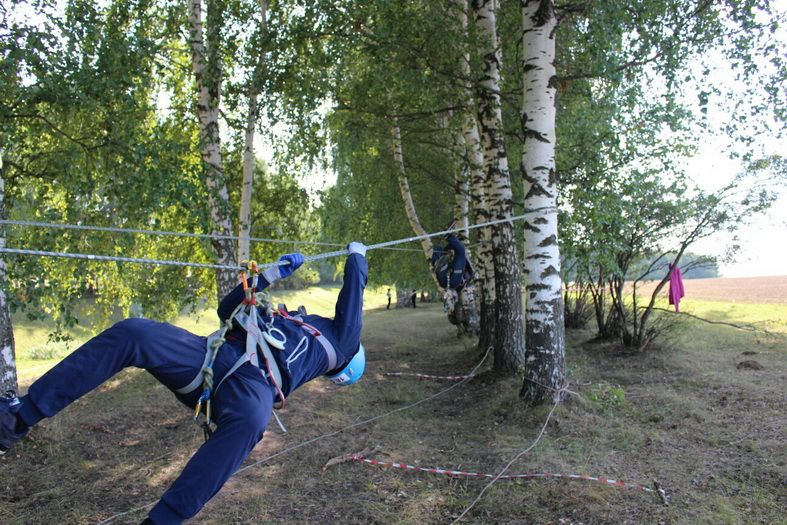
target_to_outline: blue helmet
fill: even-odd
[[[365,368],[365,350],[363,345],[359,343],[359,349],[347,365],[341,370],[335,374],[326,376],[327,378],[336,384],[344,386],[354,384],[360,379],[364,372]]]

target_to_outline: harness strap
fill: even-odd
[[[207,339],[205,358],[203,364],[200,368],[200,370],[191,382],[187,385],[174,391],[178,394],[185,395],[190,393],[197,389],[203,383],[203,370],[208,366],[211,356],[212,345],[213,341],[219,337],[221,330],[217,330],[217,331],[209,335]]]
[[[319,342],[320,342],[327,356],[329,365],[327,371],[334,370],[337,365],[337,354],[335,349],[331,342],[324,336],[324,335],[320,334],[314,337]]]
[[[278,312],[273,312],[299,326],[305,331],[314,337],[320,343],[324,350],[329,364],[327,371],[334,370],[337,365],[337,352],[332,344],[319,330],[305,322],[303,320],[302,316],[292,316],[284,309],[280,307]]]

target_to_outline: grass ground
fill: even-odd
[[[540,443],[510,469],[514,472],[578,473],[646,483],[658,478],[672,497],[669,508],[650,494],[583,481],[543,480],[496,483],[472,510],[466,522],[484,524],[640,524],[714,524],[785,523],[787,471],[784,450],[787,344],[783,337],[765,336],[686,319],[671,346],[639,355],[623,354],[613,345],[593,342],[591,331],[570,331],[567,352],[572,390],[582,395],[557,408]],[[429,402],[316,442],[249,469],[234,477],[193,522],[203,524],[246,523],[450,523],[479,493],[487,482],[388,470],[356,463],[342,463],[323,471],[322,466],[333,457],[379,444],[378,459],[419,465],[494,473],[537,437],[550,407],[527,408],[517,400],[520,378],[501,379],[487,372]],[[142,371],[128,370],[33,430],[30,437],[0,462],[0,523],[92,523],[156,500],[202,440],[198,430],[169,393]],[[364,336],[369,363],[363,382],[344,390],[318,379],[293,394],[281,415],[290,432],[284,435],[273,424],[246,464],[250,464],[306,440],[413,403],[446,388],[446,383],[384,377],[387,370],[456,375],[471,370],[481,357],[471,341],[458,339],[437,304],[422,308],[366,312]],[[777,319],[771,329],[786,333],[784,305],[769,305],[767,310],[742,310],[746,323]],[[207,315],[193,329],[205,334],[214,328]],[[137,512],[121,517],[117,523],[138,523],[145,514]],[[722,306],[694,303],[706,315]],[[738,368],[746,360],[759,362],[761,369]],[[26,383],[32,377],[20,364]]]

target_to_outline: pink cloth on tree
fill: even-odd
[[[669,288],[669,304],[674,305],[676,313],[679,311],[679,303],[685,294],[680,270],[678,266],[670,264],[671,270],[669,278],[670,283]]]

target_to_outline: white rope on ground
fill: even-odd
[[[382,376],[391,377],[413,377],[419,379],[430,380],[432,379],[437,380],[458,381],[472,376],[465,375],[449,376],[444,376],[425,374],[420,373],[400,372],[385,372]]]
[[[477,503],[481,499],[483,495],[494,483],[500,479],[515,461],[535,447],[538,443],[546,430],[549,420],[560,402],[555,402],[548,415],[541,430],[533,443],[528,447],[519,453],[512,459],[505,466],[481,491],[473,501],[456,519],[451,522],[452,525],[461,521],[464,517]]]
[[[231,478],[247,470],[298,449],[326,438],[331,437],[354,428],[371,423],[396,413],[410,409],[420,405],[438,397],[462,385],[471,379],[486,360],[493,348],[489,347],[484,355],[475,367],[468,374],[467,378],[425,398],[405,406],[398,408],[377,416],[351,424],[333,431],[320,435],[287,448],[248,465],[236,471]],[[97,525],[106,525],[121,517],[152,507],[157,502],[153,502],[112,516],[96,524]]]
[[[485,492],[496,482],[501,478],[514,463],[538,444],[545,432],[548,424],[553,414],[561,400],[561,393],[564,392],[579,396],[579,394],[568,389],[568,383],[562,387],[558,389],[553,388],[526,377],[524,378],[547,389],[555,392],[555,401],[545,420],[545,421],[538,435],[532,444],[512,458],[505,466],[481,491],[473,501],[456,519],[451,522],[452,525],[462,520],[466,515],[480,500]]]
[[[237,240],[248,240],[252,242],[300,245],[330,246],[337,247],[345,246],[345,244],[311,241],[306,241],[287,239],[279,239],[218,234],[207,234],[169,231],[98,226],[63,223],[51,223],[47,222],[1,219],[0,224],[21,226],[92,231],[134,234],[139,234],[214,239]],[[418,249],[400,248],[386,248],[390,250],[403,251],[422,251]]]
[[[246,269],[241,266],[192,262],[111,256],[21,249],[0,247],[0,253],[57,257],[89,260],[123,262],[143,264],[220,269],[238,270]],[[494,220],[472,225],[467,228],[454,228],[441,231],[368,245],[366,250],[386,249],[392,246],[427,238],[446,235],[464,229],[475,229],[524,219],[531,214],[553,209],[554,207],[550,206],[531,210],[524,214],[513,217]],[[315,255],[304,255],[304,263],[348,254],[347,248]],[[262,264],[258,267],[265,268],[289,264],[288,262],[277,261],[270,263]]]

